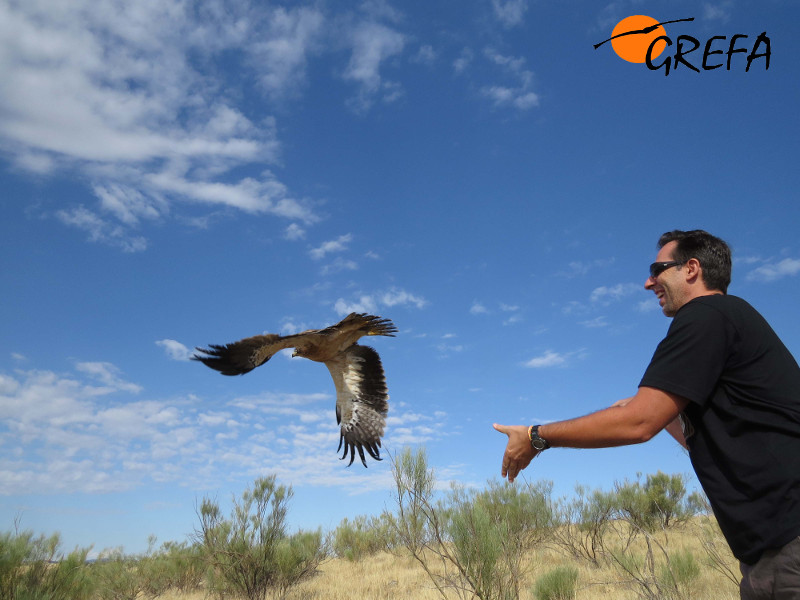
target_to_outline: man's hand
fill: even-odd
[[[509,482],[513,482],[521,470],[527,467],[533,459],[538,453],[531,445],[528,435],[528,427],[524,426],[509,426],[494,424],[493,427],[499,432],[506,434],[509,439],[503,458],[501,472],[503,478],[507,477]]]

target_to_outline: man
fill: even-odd
[[[666,337],[658,346],[634,396],[621,400],[608,408],[580,418],[537,426],[493,426],[509,437],[502,465],[502,475],[512,482],[536,455],[550,447],[599,448],[646,442],[664,428],[689,450],[691,461],[729,545],[742,566],[741,598],[747,600],[800,598],[800,367],[761,315],[741,298],[726,295],[731,273],[731,251],[725,242],[704,231],[671,231],[660,237],[656,259],[644,287],[654,292],[665,315],[673,319]]]

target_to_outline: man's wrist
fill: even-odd
[[[533,449],[539,452],[543,451],[551,447],[549,443],[539,434],[539,425],[531,425],[528,429],[528,434],[529,440]]]

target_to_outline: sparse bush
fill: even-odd
[[[686,549],[683,549],[669,554],[669,560],[661,566],[661,573],[660,577],[663,589],[669,589],[674,586],[675,591],[674,595],[678,598],[692,598],[692,584],[696,581],[700,574],[700,568],[692,552]]]
[[[534,596],[537,600],[575,600],[577,592],[577,582],[579,574],[577,568],[569,566],[562,566],[554,569],[538,578],[535,584],[533,592]]]
[[[678,474],[668,475],[660,471],[654,475],[647,475],[643,484],[640,477],[634,482],[616,483],[615,490],[617,506],[620,516],[639,529],[648,532],[663,530],[683,522],[697,514],[697,507],[693,497],[686,498],[685,477]]]
[[[93,575],[97,585],[97,599],[102,600],[135,600],[143,590],[144,584],[144,578],[140,568],[141,564],[137,559],[125,556],[121,548],[104,551],[92,568]]]
[[[551,486],[545,485],[538,490],[499,485],[494,481],[487,490],[477,492],[455,487],[445,499],[435,503],[433,499],[434,475],[427,467],[427,460],[423,449],[413,453],[408,448],[392,461],[398,513],[393,522],[398,537],[425,571],[444,598],[449,590],[462,598],[478,597],[482,600],[518,599],[522,573],[523,556],[542,535],[551,522],[549,496]],[[440,569],[433,569],[432,562],[438,562]]]
[[[332,534],[332,549],[336,556],[352,561],[357,561],[375,553],[392,548],[395,544],[391,540],[389,515],[384,513],[379,517],[360,515],[356,517],[351,521],[345,518]]]
[[[20,532],[0,534],[0,598],[7,600],[32,600],[41,598],[49,600],[82,600],[90,598],[92,593],[92,582],[84,568],[89,549],[77,549],[65,556],[59,551],[60,537],[57,533],[49,537],[43,535],[36,537],[29,531]]]
[[[165,542],[156,554],[152,556],[148,565],[149,581],[164,589],[170,589],[180,592],[186,592],[201,589],[204,576],[204,565],[202,559],[202,548],[198,545],[191,545],[187,543]]]
[[[278,590],[279,597],[283,598],[289,589],[303,579],[314,573],[320,562],[325,556],[322,541],[322,531],[319,529],[315,531],[301,531],[296,534],[282,539],[277,545],[275,554],[276,574],[275,586]]]
[[[478,492],[457,488],[453,489],[447,499],[442,512],[446,515],[445,530],[454,547],[454,555],[459,567],[466,575],[478,598],[518,598],[520,585],[523,575],[523,559],[526,553],[542,539],[552,523],[552,513],[549,500],[551,486],[547,484],[536,489],[500,484],[491,480],[487,489]]]
[[[556,509],[556,525],[552,530],[552,542],[570,557],[586,561],[596,568],[600,566],[605,551],[604,542],[610,524],[615,512],[615,498],[613,494],[596,490],[590,493],[585,486],[577,485],[576,490],[576,497],[567,501],[562,501]]]
[[[205,559],[209,567],[209,583],[213,592],[221,596],[231,593],[243,596],[249,600],[263,600],[272,588],[282,593],[314,569],[323,556],[321,532],[301,532],[289,537],[286,532],[286,517],[292,489],[276,484],[274,476],[256,479],[252,490],[248,489],[242,495],[241,502],[235,499],[231,519],[224,519],[217,503],[209,499],[203,499],[199,512],[201,530],[197,534],[203,545]]]

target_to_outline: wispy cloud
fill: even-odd
[[[602,328],[608,326],[607,318],[604,316],[599,316],[595,318],[585,321],[580,322],[579,324],[585,327],[590,328]]]
[[[456,73],[459,74],[465,72],[468,68],[472,62],[474,58],[474,52],[469,48],[465,46],[460,53],[458,58],[453,62],[453,67]]]
[[[625,297],[635,294],[643,290],[642,286],[631,283],[621,283],[613,286],[601,286],[594,289],[590,295],[590,301],[593,303],[605,304],[620,300]]]
[[[528,360],[523,365],[530,368],[548,368],[561,366],[565,365],[570,355],[556,352],[551,350],[547,350],[543,354]]]
[[[105,386],[101,388],[91,388],[93,395],[102,395],[114,392],[121,392],[138,393],[143,389],[139,385],[128,382],[121,378],[121,372],[117,367],[110,363],[106,362],[81,362],[76,364],[76,369],[86,375],[93,380],[98,381]]]
[[[522,57],[507,56],[500,53],[493,48],[486,48],[484,52],[487,59],[496,65],[500,66],[516,82],[511,85],[490,85],[481,87],[481,93],[492,101],[493,105],[497,108],[504,107],[511,107],[521,110],[527,110],[539,106],[539,96],[532,90],[533,84],[533,73],[526,66],[526,59]]]
[[[477,315],[483,314],[487,314],[488,310],[483,304],[477,301],[474,301],[469,310],[470,314]]]
[[[800,259],[785,258],[777,262],[773,261],[763,265],[750,272],[745,278],[749,281],[772,282],[783,278],[797,275],[800,271]]]
[[[310,250],[309,254],[313,259],[318,260],[324,258],[327,254],[341,252],[347,249],[347,245],[351,242],[353,238],[352,234],[348,234],[340,235],[337,239],[324,242],[319,246]]]
[[[170,339],[163,339],[155,342],[157,345],[163,348],[169,357],[174,360],[183,361],[189,360],[193,353],[194,352],[180,342]]]
[[[348,300],[340,297],[334,304],[335,311],[342,316],[354,312],[378,313],[384,308],[390,308],[396,306],[410,306],[421,309],[427,305],[427,300],[423,297],[400,288],[393,287],[385,291],[368,294],[359,294],[356,298]]]
[[[527,0],[492,0],[492,6],[495,17],[506,27],[512,27],[521,24],[528,7]]]
[[[590,261],[573,261],[569,263],[567,269],[558,274],[570,278],[585,275],[594,270],[606,267],[614,263],[614,258],[609,259],[597,259]]]
[[[352,54],[343,75],[345,79],[357,83],[359,87],[358,94],[351,101],[352,108],[359,112],[369,109],[377,97],[386,102],[395,101],[402,93],[402,88],[395,82],[386,80],[381,74],[381,67],[386,60],[402,52],[405,45],[405,36],[392,28],[376,22],[363,22],[356,26],[351,33]]]
[[[286,229],[284,233],[284,238],[288,240],[293,241],[304,239],[306,235],[306,231],[300,226],[296,223],[291,223]]]
[[[702,18],[707,21],[718,21],[726,24],[730,19],[733,6],[733,2],[730,0],[723,0],[725,1],[712,3],[710,2],[704,2],[702,5]]]
[[[306,70],[309,54],[320,51],[322,42],[321,38],[325,23],[325,17],[319,9],[310,7],[298,7],[289,9],[282,7],[276,7],[261,15],[259,28],[263,33],[262,39],[254,42],[249,51],[252,56],[252,63],[259,73],[259,82],[271,98],[280,100],[288,96],[294,96],[305,82]]]
[[[358,264],[354,261],[349,259],[345,259],[341,257],[337,257],[333,262],[322,267],[321,272],[322,275],[329,275],[344,271],[354,271],[358,269]]]

